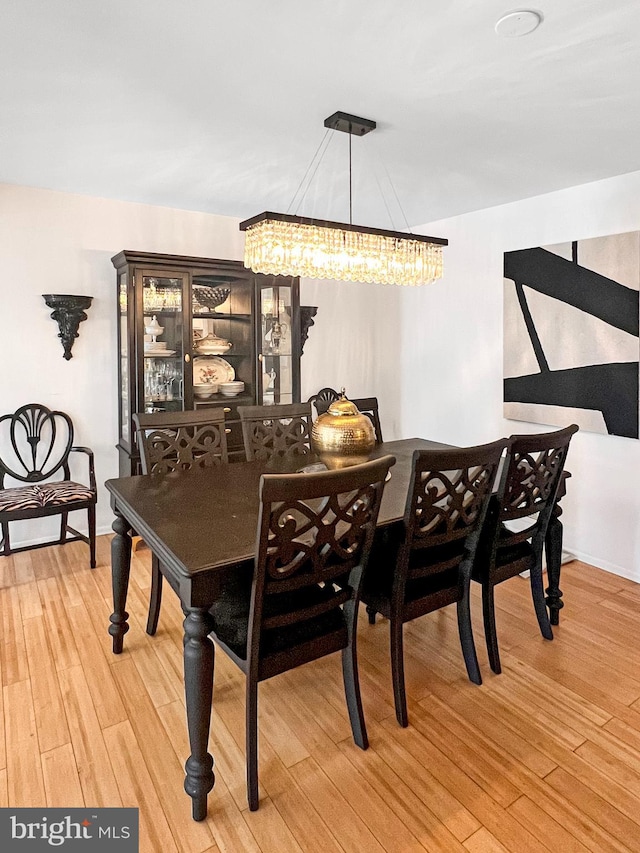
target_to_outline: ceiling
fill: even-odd
[[[338,109],[378,121],[377,131],[353,141],[354,223],[399,228],[427,221],[640,169],[640,2],[636,0],[540,0],[545,23],[528,37],[505,39],[494,34],[495,20],[514,7],[507,0],[329,0],[315,4],[291,0],[0,0],[0,181],[247,218],[264,210],[286,211],[325,132],[323,120]],[[348,217],[348,135],[331,130],[329,147],[298,213],[341,221]]]

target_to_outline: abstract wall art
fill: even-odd
[[[504,414],[507,418],[545,424],[566,425],[575,421],[585,430],[634,438],[639,438],[639,411],[640,231],[507,252],[504,257]]]

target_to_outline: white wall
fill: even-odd
[[[111,257],[123,249],[235,259],[242,258],[243,242],[237,219],[9,185],[0,185],[0,311],[3,349],[0,364],[0,415],[31,401],[68,411],[76,426],[76,442],[91,446],[96,454],[96,473],[99,484],[118,475],[116,447],[117,435],[116,286]],[[399,334],[396,317],[400,307],[391,288],[330,282],[302,282],[302,303],[320,306],[302,360],[303,400],[324,385],[345,386],[352,396],[379,395],[386,413],[399,412],[398,384]],[[81,324],[70,362],[64,360],[57,326],[43,300],[42,293],[86,294],[95,297],[86,321]],[[12,524],[12,543],[16,545],[48,539],[57,526],[53,520],[45,519]],[[98,506],[98,530],[108,532],[112,520],[107,493],[101,485]],[[396,434],[394,416],[387,415],[383,424],[390,438]],[[70,522],[86,529],[80,514]]]
[[[401,388],[400,363],[402,332],[400,320],[401,314],[401,288],[395,286],[315,280],[303,280],[301,287],[301,304],[316,305],[319,309],[305,346],[302,361],[302,400],[306,399],[322,387],[331,387],[339,391],[344,386],[348,397],[378,396],[382,430],[385,440],[400,438]]]
[[[517,249],[636,230],[640,230],[640,172],[625,175],[425,225],[420,232],[448,238],[451,243],[445,251],[445,278],[430,287],[403,290],[402,317],[402,417],[400,428],[402,435],[421,435],[451,443],[473,444],[516,432],[535,432],[546,428],[503,419],[502,414],[502,346],[503,252]],[[574,478],[568,482],[568,494],[563,503],[566,547],[585,561],[640,581],[640,441],[580,431],[573,439],[567,466]]]

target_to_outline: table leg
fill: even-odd
[[[214,661],[214,646],[208,635],[211,629],[210,618],[207,609],[186,608],[184,624],[184,671],[187,717],[191,754],[185,764],[186,776],[184,786],[186,792],[192,799],[192,815],[194,820],[199,821],[206,817],[207,809],[207,794],[214,787],[213,758],[207,749],[208,745],[213,689]]]
[[[549,523],[545,540],[545,546],[547,569],[547,574],[549,585],[546,590],[546,602],[549,612],[551,625],[559,626],[559,612],[564,606],[560,585],[560,578],[562,554],[563,530],[562,523],[559,518],[559,509],[556,505]]]
[[[122,652],[124,634],[129,630],[128,619],[128,614],[125,610],[130,571],[131,549],[131,528],[127,521],[115,510],[116,518],[112,526],[115,534],[111,544],[112,580],[114,611],[110,618],[109,634],[113,637],[113,653],[118,655]]]

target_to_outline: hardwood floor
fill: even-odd
[[[188,753],[182,682],[182,613],[167,586],[157,636],[144,634],[150,581],[148,550],[134,553],[128,608],[132,623],[122,656],[112,656],[107,628],[111,605],[109,537],[99,538],[97,570],[88,570],[86,547],[80,543],[26,552],[0,560],[1,677],[0,723],[0,806],[139,806],[142,851],[200,853],[371,851],[484,853],[564,851],[640,851],[640,586],[576,561],[563,567],[562,585],[566,603],[553,643],[540,638],[526,581],[516,577],[496,589],[503,674],[495,677],[487,665],[478,595],[474,588],[474,624],[484,683],[479,687],[467,681],[451,607],[405,626],[410,727],[402,730],[395,721],[389,672],[388,625],[381,619],[371,628],[361,614],[359,634],[362,691],[372,747],[365,753],[353,745],[343,694],[339,656],[331,656],[260,685],[260,809],[247,811],[244,762],[244,678],[221,652],[217,654],[211,744],[217,778],[205,823],[191,821],[189,799],[183,792],[183,764]]]

